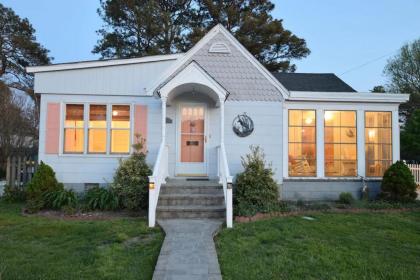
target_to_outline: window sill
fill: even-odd
[[[126,158],[130,156],[132,154],[67,154],[63,153],[58,155],[61,157],[72,157],[89,158]]]

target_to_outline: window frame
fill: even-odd
[[[324,137],[323,141],[324,151],[324,163],[323,161],[324,169],[324,177],[329,178],[354,178],[358,177],[359,160],[358,153],[358,133],[359,135],[358,127],[358,123],[357,110],[330,109],[323,109],[323,121]],[[355,163],[356,161],[355,171],[356,171],[354,176],[337,175],[331,176],[327,175],[326,166],[327,160],[325,154],[325,150],[326,145],[336,145],[336,144],[340,145],[340,150],[342,145],[356,145],[356,158]],[[346,126],[341,126],[341,114],[340,117],[340,126],[326,126],[326,122],[325,117],[326,112],[353,112],[355,116],[355,120],[354,127]],[[349,143],[341,142],[341,128],[353,128],[356,130],[355,141],[354,143]],[[330,128],[340,128],[340,142],[329,142],[325,141],[325,137],[326,133],[325,132],[327,127]],[[333,162],[337,161],[342,162],[341,153],[340,154],[340,160],[332,159]],[[341,168],[340,171],[341,174]]]
[[[111,103],[110,105],[109,103],[110,110],[109,131],[109,136],[108,134],[109,142],[109,149],[108,151],[110,155],[129,155],[132,151],[132,147],[133,127],[134,127],[133,122],[133,112],[131,104],[123,104]],[[112,128],[112,107],[114,106],[128,106],[129,108],[129,128]],[[120,152],[112,152],[112,131],[115,130],[128,131],[129,133],[129,143],[128,152],[124,153]]]
[[[87,147],[86,152],[87,154],[100,155],[106,155],[108,151],[108,104],[104,103],[89,103],[87,104],[88,108],[87,117],[88,118],[87,125]],[[96,129],[105,130],[106,132],[105,139],[106,143],[105,144],[105,152],[91,152],[89,151],[90,147],[89,148],[90,140],[89,138],[90,134],[90,130],[92,129]],[[91,106],[105,106],[105,117],[106,127],[104,128],[91,128],[90,125],[90,112]]]
[[[380,146],[385,145],[390,146],[390,159],[388,160],[381,160],[373,159],[369,161],[378,162],[389,162],[391,166],[392,164],[394,159],[393,148],[394,150],[393,135],[394,131],[393,130],[393,113],[392,111],[376,110],[364,110],[364,128],[363,126],[364,135],[365,163],[365,177],[372,178],[382,178],[383,174],[378,176],[376,175],[368,175],[368,169],[369,167],[368,162],[369,160],[367,156],[367,146],[370,145],[376,145]],[[366,135],[366,130],[370,128],[377,129],[389,129],[390,131],[390,142],[388,143],[381,142],[375,143],[367,143],[368,135]],[[367,121],[366,114],[369,113],[388,113],[390,116],[390,125],[389,127],[385,127],[381,126],[373,127],[367,126]]]
[[[317,114],[317,109],[314,108],[312,109],[288,108],[287,111],[287,161],[286,165],[289,166],[289,164],[290,144],[314,144],[315,146],[314,157],[315,167],[314,174],[308,175],[291,175],[290,172],[289,167],[287,169],[287,174],[288,178],[317,178],[318,166],[318,144],[317,140],[318,136],[318,132],[317,121],[318,123]],[[291,127],[298,127],[302,128],[307,127],[312,127],[315,129],[314,138],[314,142],[290,142],[290,135],[289,131]],[[295,125],[290,125],[290,112],[293,111],[310,111],[314,113],[314,124],[313,126],[303,125],[303,117],[302,120],[302,125],[299,126]]]
[[[59,139],[59,156],[70,157],[78,157],[82,155],[86,157],[104,157],[115,158],[122,157],[124,158],[129,156],[133,151],[132,147],[134,134],[134,103],[132,102],[120,103],[92,101],[94,102],[81,102],[76,101],[74,102],[60,102],[61,106],[60,123],[61,125]],[[84,120],[83,118],[84,124],[83,128],[84,132],[84,147],[83,152],[71,153],[64,151],[65,139],[65,128],[68,128],[65,126],[66,112],[66,105],[84,105]],[[112,110],[112,105],[129,106],[130,125],[129,132],[129,149],[128,153],[111,153],[111,140]],[[88,153],[89,146],[88,148],[89,119],[90,105],[106,105],[106,121],[107,125],[106,130],[106,153]]]
[[[86,105],[85,103],[77,102],[71,102],[67,103],[64,103],[63,115],[62,122],[62,129],[60,129],[60,133],[62,134],[62,144],[60,145],[62,150],[62,153],[66,155],[80,155],[85,154],[86,146],[86,128],[85,130],[86,124],[85,118],[86,114]],[[83,151],[79,152],[69,152],[65,150],[66,140],[65,134],[66,130],[67,129],[83,129],[83,134],[84,132],[83,139]],[[70,127],[66,125],[67,107],[67,105],[82,105],[83,107],[83,127],[78,128],[72,126]]]

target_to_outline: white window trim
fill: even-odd
[[[361,176],[368,180],[379,180],[383,177],[366,177],[365,168],[366,161],[365,156],[365,112],[370,111],[381,111],[392,112],[392,161],[395,162],[400,159],[399,127],[398,110],[398,104],[372,104],[336,103],[317,103],[319,104],[310,103],[302,104],[302,102],[285,102],[283,105],[283,179],[288,180],[346,180],[357,179]],[[326,177],[324,173],[324,130],[324,112],[329,110],[342,111],[356,111],[357,149],[357,176],[347,177]],[[299,177],[289,176],[288,165],[288,111],[293,109],[300,110],[316,110],[317,123],[316,128],[317,141],[316,145],[317,155],[317,177]],[[322,131],[322,140],[320,137],[320,131]],[[322,149],[322,163],[320,155]]]

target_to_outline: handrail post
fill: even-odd
[[[156,198],[155,181],[154,177],[150,176],[149,179],[149,192],[148,219],[148,226],[151,227],[155,227],[156,215],[156,211],[155,202]]]
[[[232,228],[233,226],[233,210],[232,191],[232,181],[229,177],[227,181],[226,201],[226,222],[227,228]]]

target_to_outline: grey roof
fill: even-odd
[[[291,91],[304,91],[327,92],[357,92],[355,90],[334,74],[330,73],[288,73],[272,72],[273,76],[286,88]]]

